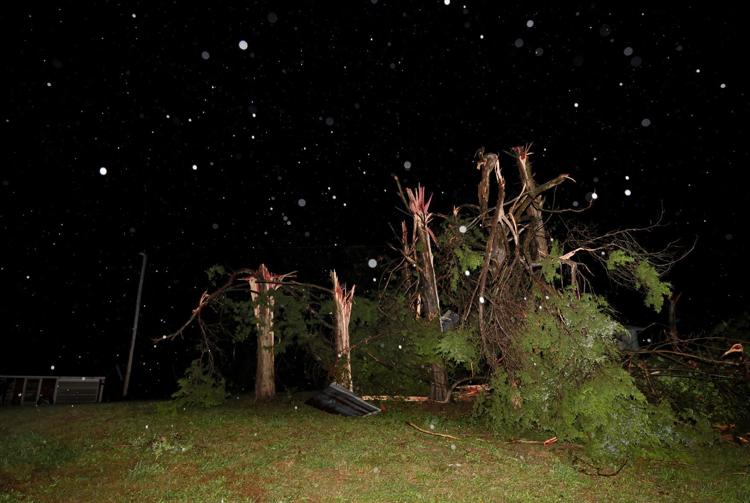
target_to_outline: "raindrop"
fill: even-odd
[[[532,28],[534,26],[534,22],[533,20],[529,20],[526,22],[526,26],[529,28]]]
[[[461,225],[459,228],[459,232],[463,234],[467,232],[467,227],[465,225]]]
[[[202,59],[204,60],[208,60],[210,57],[210,55],[208,51],[202,51],[201,56]]]
[[[108,171],[106,167],[100,167],[99,172],[102,176],[106,175]]]
[[[523,39],[519,38],[518,38],[514,41],[514,45],[516,48],[520,48],[523,47],[524,43]]]
[[[278,20],[278,15],[274,12],[270,12],[267,16],[268,21],[272,24],[276,23]]]
[[[404,169],[408,171],[411,168],[412,164],[411,162],[407,160],[403,163]]]
[[[377,267],[377,261],[374,259],[369,259],[368,261],[368,265],[370,268],[374,268]]]
[[[241,50],[247,50],[248,46],[248,45],[247,41],[243,40],[241,40],[238,45]]]
[[[633,48],[628,46],[623,51],[625,56],[630,56],[632,55],[634,51]]]
[[[305,207],[306,205],[306,200],[302,198],[300,198],[297,202],[298,206],[301,207]]]
[[[630,196],[632,193],[630,189],[626,189],[624,192],[624,193],[626,196]]]
[[[641,121],[641,125],[644,127],[647,127],[651,125],[651,120],[647,118],[645,118]]]

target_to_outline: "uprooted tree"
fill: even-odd
[[[430,200],[422,187],[404,192],[396,179],[403,204],[414,220],[411,236],[402,222],[401,245],[392,247],[402,256],[389,281],[426,325],[432,326],[436,360],[431,367],[432,397],[439,382],[434,371],[443,362],[453,362],[446,383],[475,378],[488,379],[492,392],[478,405],[478,410],[497,430],[542,434],[591,445],[594,456],[622,456],[644,447],[657,447],[680,439],[675,425],[689,423],[705,432],[708,416],[699,417],[673,406],[664,394],[641,392],[629,371],[646,365],[630,354],[624,368],[618,342],[627,333],[604,298],[592,293],[592,280],[601,273],[615,284],[641,291],[646,305],[658,313],[669,300],[672,321],[664,336],[670,346],[652,350],[640,349],[639,354],[656,355],[651,364],[668,357],[691,369],[714,360],[724,369],[740,369],[736,364],[698,356],[692,343],[679,338],[673,318],[677,298],[662,277],[679,258],[675,243],[653,253],[638,243],[638,232],[656,229],[659,223],[643,229],[620,229],[598,234],[584,227],[572,226],[565,217],[585,210],[546,208],[545,195],[571,178],[565,173],[540,183],[534,177],[529,146],[511,148],[518,179],[516,193],[507,181],[498,154],[478,151],[476,167],[480,172],[477,204],[456,205],[447,216],[429,212]],[[456,312],[460,320],[456,329],[445,331],[432,320],[441,316],[440,309],[448,309],[443,316]],[[651,380],[659,380],[660,370],[655,370]],[[701,377],[705,380],[710,372],[705,369]]]
[[[399,250],[403,259],[399,265],[402,270],[415,269],[416,275],[400,274],[405,281],[404,290],[410,293],[417,316],[434,323],[442,330],[443,324],[436,321],[440,318],[440,291],[449,299],[449,303],[461,316],[465,327],[469,319],[477,324],[484,361],[494,371],[509,354],[508,345],[519,325],[519,318],[515,318],[522,310],[519,300],[532,285],[542,261],[549,256],[548,240],[542,213],[544,206],[543,194],[569,178],[565,173],[539,186],[532,175],[528,146],[513,148],[522,184],[520,193],[506,204],[505,182],[497,154],[479,152],[477,166],[481,173],[478,191],[478,206],[455,207],[451,216],[444,217],[443,231],[439,240],[430,226],[434,218],[429,209],[432,198],[425,200],[425,188],[420,186],[413,190],[406,188],[406,198],[397,180],[403,203],[414,218],[411,240],[406,231],[406,224],[402,223],[402,243]],[[440,362],[431,365],[431,399],[444,401],[447,394],[447,376]],[[458,292],[459,278],[465,273],[470,276],[477,268],[479,272],[472,289],[463,288]],[[438,258],[437,273],[432,244],[440,245],[441,240],[443,252]],[[492,177],[496,180],[496,203],[491,207]],[[555,257],[575,268],[569,256]],[[577,281],[575,269],[572,276]]]
[[[292,282],[289,275],[273,276],[264,268],[219,275],[227,278],[223,286],[203,295],[190,320],[172,338],[196,320],[201,328],[203,355],[210,364],[219,348],[217,327],[233,321],[232,340],[240,342],[254,332],[258,340],[256,394],[260,399],[273,396],[273,356],[291,343],[299,344],[340,385],[360,391],[428,393],[433,401],[448,402],[456,385],[469,380],[487,380],[491,390],[475,408],[495,429],[516,434],[548,435],[589,445],[594,456],[623,456],[645,447],[657,447],[682,439],[676,426],[689,423],[705,433],[708,420],[716,419],[718,406],[704,407],[702,415],[675,403],[668,391],[698,389],[684,384],[684,379],[701,379],[708,396],[735,397],[732,407],[742,407],[750,393],[740,371],[747,372],[741,345],[726,354],[707,354],[719,350],[679,336],[675,320],[677,297],[663,277],[680,257],[674,242],[654,253],[638,243],[638,232],[652,230],[661,225],[599,233],[571,223],[568,218],[584,210],[549,208],[544,199],[561,184],[574,181],[565,173],[538,183],[533,172],[529,145],[510,150],[517,175],[514,182],[508,182],[499,155],[479,150],[475,164],[479,174],[477,203],[454,206],[447,215],[431,211],[432,198],[422,185],[404,190],[397,178],[398,191],[411,224],[401,223],[400,244],[392,246],[397,255],[376,300],[361,297],[353,304],[353,289],[347,290],[332,272],[332,289]],[[659,313],[669,300],[671,321],[661,346],[623,355],[617,342],[627,333],[604,298],[593,293],[592,281],[599,275],[642,293],[645,305]],[[230,296],[250,284],[251,300],[240,301]],[[215,324],[204,323],[202,313],[211,305]],[[676,384],[665,377],[683,380]],[[741,385],[729,392],[732,383]]]

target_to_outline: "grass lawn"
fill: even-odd
[[[70,407],[7,407],[0,409],[0,502],[141,502],[174,501],[197,502],[275,501],[628,501],[710,501],[715,502],[750,501],[750,450],[723,442],[709,449],[679,452],[675,461],[631,460],[617,476],[605,477],[582,473],[574,462],[575,447],[556,444],[552,446],[507,443],[488,435],[468,420],[465,405],[387,404],[386,412],[369,418],[347,418],[324,413],[303,404],[305,396],[296,394],[262,406],[242,397],[216,409],[173,415],[158,414],[154,402],[117,403]],[[407,421],[457,436],[458,441],[424,434],[406,425]]]

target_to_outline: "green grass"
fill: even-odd
[[[556,444],[547,448],[537,445],[507,443],[488,434],[469,420],[464,405],[389,404],[386,413],[366,418],[346,418],[327,414],[304,405],[302,395],[261,405],[242,398],[215,409],[171,415],[157,413],[156,402],[119,403],[69,407],[7,407],[0,409],[0,502],[78,502],[99,501],[168,502],[345,501],[596,501],[651,502],[655,501],[708,502],[750,501],[750,450],[723,442],[701,450],[676,452],[674,460],[632,459],[617,476],[603,477],[580,472],[591,468],[575,462],[576,447]],[[456,440],[427,435],[407,426],[405,421],[457,436]]]

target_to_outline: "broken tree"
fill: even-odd
[[[257,361],[255,387],[255,394],[256,400],[272,399],[275,395],[274,350],[273,313],[274,299],[270,293],[281,285],[277,281],[280,277],[270,273],[265,264],[261,264],[256,274],[247,277],[251,295],[254,305],[253,309],[257,322]]]
[[[408,208],[413,218],[413,230],[411,247],[404,246],[404,249],[409,249],[413,251],[411,261],[418,271],[419,283],[417,309],[417,315],[423,317],[429,322],[439,323],[440,314],[440,304],[431,242],[435,241],[435,237],[429,226],[432,218],[429,208],[432,197],[425,201],[425,188],[418,185],[417,189],[413,190],[407,188]],[[431,382],[430,399],[437,401],[444,401],[448,394],[447,373],[444,366],[434,362],[431,366]]]
[[[334,368],[334,381],[344,387],[351,391],[353,390],[352,377],[349,332],[349,326],[355,286],[347,291],[346,286],[340,284],[337,276],[335,270],[331,272],[331,279],[333,283],[334,316],[335,318],[334,337],[336,356],[336,362]]]
[[[294,273],[279,275],[273,274],[262,264],[257,270],[243,269],[230,273],[225,273],[223,267],[217,266],[211,269],[209,275],[226,276],[226,281],[213,291],[203,291],[198,304],[192,311],[191,317],[173,334],[153,340],[156,343],[182,336],[187,328],[196,321],[202,337],[201,352],[201,359],[205,359],[211,372],[215,372],[214,355],[223,353],[221,345],[228,340],[244,340],[246,335],[236,339],[237,334],[222,327],[222,319],[228,318],[243,319],[250,323],[255,322],[257,345],[256,356],[257,360],[255,382],[256,399],[264,400],[275,397],[274,342],[274,328],[273,319],[274,303],[273,292],[283,285],[291,285],[287,278],[294,277]],[[233,300],[240,293],[244,298],[249,288],[254,320],[250,316],[247,301]],[[207,308],[211,315],[208,322],[205,316]]]

